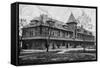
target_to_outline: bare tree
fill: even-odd
[[[27,23],[26,19],[21,19],[23,18],[19,19],[19,49],[21,49],[22,47],[22,29]],[[21,50],[19,50],[19,51],[20,51]]]
[[[49,25],[48,28],[49,36],[48,34],[48,38],[47,41],[48,39],[47,44],[47,53],[49,50],[50,40],[52,29],[50,28],[54,28],[54,24],[55,22],[51,19],[47,21],[48,25]]]

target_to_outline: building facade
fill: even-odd
[[[69,48],[84,47],[93,47],[95,45],[95,41],[94,39],[95,37],[91,34],[93,33],[83,28],[82,26],[80,27],[77,26],[77,22],[75,18],[71,12],[71,14],[67,22],[68,23],[64,23],[62,22],[51,18],[46,15],[42,14],[44,15],[40,15],[40,17],[35,18],[30,21],[30,23],[22,28],[22,48],[25,49],[46,49],[47,46],[45,45],[49,44],[49,49]]]

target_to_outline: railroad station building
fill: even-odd
[[[61,49],[70,48],[85,47],[91,47],[95,45],[95,37],[92,33],[81,26],[82,27],[77,26],[78,23],[77,22],[73,14],[74,13],[71,13],[67,22],[64,23],[64,22],[56,20],[52,18],[48,17],[48,15],[45,15],[43,14],[38,17],[35,18],[30,21],[30,23],[22,28],[22,48],[25,49],[46,49],[46,45],[48,42],[49,46],[49,49],[56,49],[63,48]]]

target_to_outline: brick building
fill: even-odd
[[[94,36],[91,34],[93,33],[87,30],[82,27],[77,26],[77,22],[75,18],[72,13],[71,14],[67,22],[67,23],[62,22],[51,18],[46,15],[43,14],[38,17],[35,18],[31,20],[29,24],[23,27],[22,32],[22,48],[25,49],[46,49],[46,43],[49,43],[49,49],[65,48],[69,48],[84,47],[84,46],[86,47],[90,47],[94,46],[95,42],[94,40]]]

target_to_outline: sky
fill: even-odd
[[[33,5],[26,5],[20,4],[19,7],[19,18],[22,18],[27,19],[27,22],[30,23],[30,20],[34,19],[34,18],[39,16],[41,14],[48,14],[49,16],[50,17],[51,17],[57,20],[61,21],[65,23],[67,23],[67,21],[71,13],[73,13],[73,14],[76,19],[80,16],[82,15],[82,11],[84,11],[87,16],[89,16],[89,17],[91,20],[89,23],[93,25],[92,28],[93,29],[88,29],[86,25],[85,27],[86,29],[95,33],[96,23],[96,10],[94,9],[87,8],[83,8],[69,7],[65,7],[51,6],[47,6]]]

